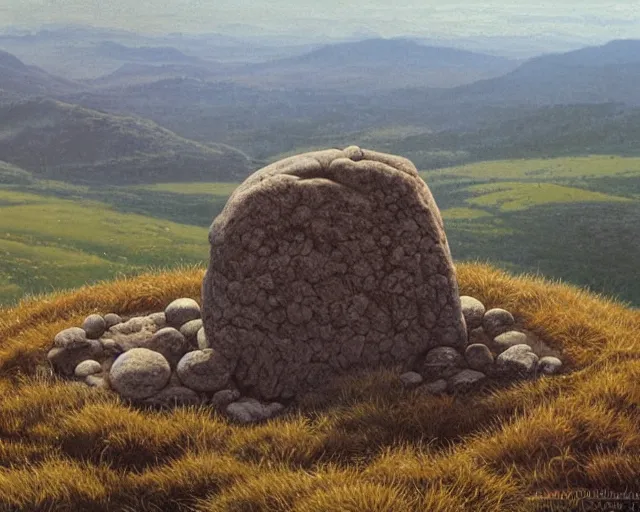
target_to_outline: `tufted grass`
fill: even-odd
[[[564,355],[567,373],[460,397],[436,397],[402,390],[392,370],[342,380],[325,395],[309,395],[290,414],[256,426],[236,426],[204,407],[188,407],[162,412],[133,409],[111,393],[56,378],[43,363],[54,334],[92,312],[129,314],[158,310],[180,295],[199,299],[203,270],[194,268],[152,273],[24,300],[13,308],[0,311],[0,511],[271,511],[462,511],[531,510],[529,498],[537,492],[589,489],[640,492],[640,385],[640,311],[571,286],[527,275],[513,276],[486,265],[468,263],[457,266],[461,292],[481,299],[487,307],[502,307],[514,312],[516,319]]]

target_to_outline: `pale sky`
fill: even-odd
[[[386,36],[405,34],[444,37],[487,35],[562,35],[603,39],[626,38],[640,38],[640,0],[611,2],[586,0],[542,0],[526,3],[503,0],[456,1],[410,0],[394,6],[392,0],[89,0],[0,0],[0,27],[11,25],[32,28],[49,23],[70,23],[119,28],[149,33],[174,32],[198,33],[213,32],[217,26],[239,23],[264,27],[272,31],[302,35],[311,31],[328,35],[367,28]]]

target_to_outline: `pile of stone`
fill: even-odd
[[[229,372],[217,366],[212,350],[208,345],[202,326],[200,307],[194,299],[182,298],[174,301],[162,312],[130,318],[126,321],[116,314],[94,314],[87,317],[81,327],[72,327],[59,332],[54,339],[54,347],[48,352],[48,359],[57,373],[83,381],[89,386],[113,390],[130,403],[159,407],[169,407],[177,405],[210,405],[239,422],[249,422],[268,419],[284,409],[280,403],[262,403],[250,397],[242,398],[240,393],[231,383]]]
[[[202,312],[197,302],[186,297],[172,302],[163,312],[125,319],[113,314],[88,316],[81,327],[66,329],[56,336],[48,358],[57,372],[85,381],[88,385],[112,389],[128,400],[151,405],[210,404],[242,423],[272,417],[296,398],[352,372],[398,367],[404,384],[431,392],[468,392],[489,380],[506,381],[558,373],[563,363],[532,334],[517,327],[513,316],[503,309],[489,309],[472,297],[460,297],[455,271],[441,217],[430,191],[409,159],[353,147],[308,153],[281,160],[254,173],[236,189],[210,228],[210,261],[202,285]]]
[[[533,379],[558,373],[562,370],[562,362],[553,351],[533,333],[517,326],[514,317],[510,312],[500,308],[486,310],[485,306],[477,299],[469,296],[461,296],[462,310],[467,328],[469,343],[463,352],[450,347],[437,347],[426,353],[423,363],[417,370],[400,375],[401,380],[406,388],[419,388],[429,393],[467,393],[491,382],[503,384],[516,380]]]

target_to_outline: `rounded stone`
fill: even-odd
[[[240,401],[229,404],[226,409],[227,415],[233,420],[242,424],[252,423],[266,420],[283,411],[285,406],[276,402],[264,404],[255,399],[248,398]]]
[[[457,373],[466,366],[464,359],[458,351],[450,347],[438,347],[429,351],[426,355],[422,368],[422,376],[426,379],[431,381],[443,378],[446,379]]]
[[[166,321],[169,326],[179,329],[183,324],[201,317],[200,307],[196,301],[190,298],[181,298],[175,300],[168,305],[165,310]]]
[[[184,336],[190,346],[194,348],[198,346],[197,337],[198,333],[203,327],[203,323],[201,319],[197,319],[188,322],[182,325],[180,329],[180,333]]]
[[[492,344],[495,352],[499,354],[512,347],[518,345],[528,345],[527,341],[528,339],[525,333],[514,331],[507,331],[495,337]]]
[[[64,375],[69,376],[74,375],[75,369],[80,363],[86,360],[100,360],[104,355],[104,351],[101,344],[98,340],[87,340],[86,345],[74,346],[73,345],[68,348],[55,347],[48,352],[47,357],[54,370]]]
[[[227,362],[214,353],[213,349],[205,349],[190,352],[184,355],[177,365],[176,372],[179,377],[181,382],[187,387],[199,392],[216,392],[226,387],[229,381],[230,375]]]
[[[88,386],[103,389],[110,389],[109,384],[106,379],[100,376],[94,375],[89,375],[85,378],[85,382]]]
[[[206,335],[204,328],[202,328],[198,331],[197,336],[197,344],[199,349],[202,350],[207,349],[205,348],[210,348]]]
[[[422,383],[424,379],[419,373],[415,372],[406,372],[400,376],[400,380],[405,388],[412,389],[418,386]]]
[[[468,346],[465,352],[465,358],[469,367],[473,370],[482,371],[494,363],[494,358],[489,348],[483,344],[473,344]]]
[[[511,313],[501,308],[494,308],[485,313],[482,320],[482,327],[489,337],[493,338],[511,329],[515,323],[515,319]]]
[[[236,401],[241,398],[241,393],[235,389],[226,389],[218,391],[214,394],[209,403],[214,407],[219,409],[224,408],[231,403]]]
[[[119,324],[123,322],[123,319],[118,315],[113,313],[109,313],[104,316],[105,326],[107,330],[114,326]]]
[[[208,344],[229,362],[235,383],[247,394],[268,402],[297,396],[356,370],[400,367],[402,373],[415,368],[429,349],[443,345],[464,351],[467,339],[456,276],[440,213],[427,186],[409,159],[352,147],[345,151],[336,149],[296,155],[258,170],[235,189],[222,212],[214,219],[209,233],[210,257],[202,288],[202,316]]]
[[[93,360],[85,360],[77,365],[74,372],[74,375],[79,378],[86,378],[87,376],[97,374],[102,372],[102,366],[100,362]]]
[[[480,384],[486,380],[486,376],[484,373],[470,369],[465,369],[450,378],[447,383],[447,389],[452,393],[467,393],[476,390],[480,385]]]
[[[521,377],[527,377],[531,375],[535,372],[539,360],[538,356],[534,353],[529,345],[522,344],[513,346],[504,351],[496,359],[496,366],[497,374],[501,376],[516,378]]]
[[[120,355],[113,364],[109,373],[109,379],[113,388],[125,398],[138,399],[148,398],[156,394],[166,386],[171,376],[171,369],[167,360],[162,354],[145,348],[134,348]]]
[[[72,327],[60,331],[54,338],[54,346],[58,348],[67,349],[74,349],[89,346],[89,342],[87,337],[87,333],[82,328]]]
[[[82,325],[82,328],[86,333],[87,338],[92,339],[97,339],[105,333],[106,329],[106,321],[101,315],[97,314],[92,314],[85,318]]]
[[[486,311],[485,306],[478,300],[469,296],[461,296],[460,299],[463,316],[464,316],[468,330],[472,330],[481,326],[484,315]]]
[[[147,315],[146,319],[148,319],[148,320],[156,325],[158,329],[160,329],[167,326],[167,321],[166,316],[164,312],[158,312]]]
[[[558,373],[561,369],[563,365],[562,361],[558,358],[551,356],[546,356],[539,359],[537,369],[538,372],[545,375],[552,375]]]
[[[163,355],[170,364],[171,368],[175,368],[180,360],[191,348],[183,335],[177,330],[171,327],[167,327],[157,331],[151,338],[144,342],[143,347],[158,352]]]

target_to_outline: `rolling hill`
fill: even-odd
[[[241,179],[250,172],[251,164],[244,154],[227,146],[202,144],[182,138],[150,121],[128,116],[115,116],[52,100],[33,100],[0,109],[0,159],[32,172],[39,177],[66,181],[115,184],[134,183],[149,183],[165,181],[225,180]]]

